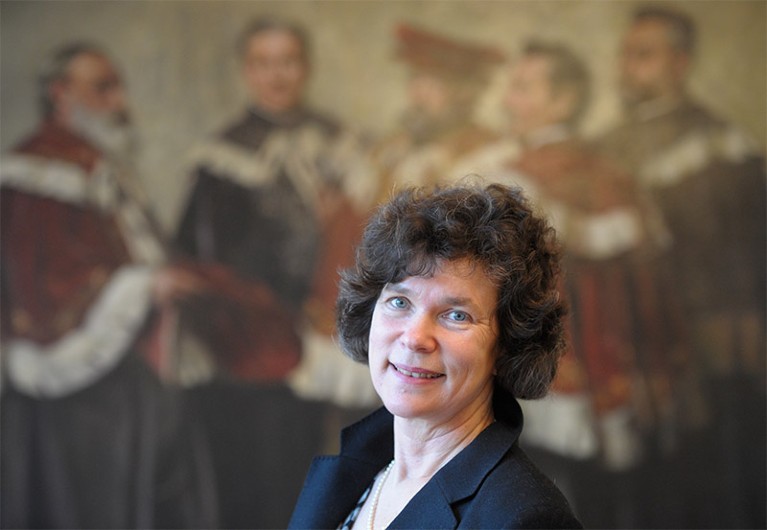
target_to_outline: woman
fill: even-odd
[[[293,528],[581,528],[563,496],[533,465],[516,443],[522,428],[522,414],[515,398],[539,398],[547,392],[562,351],[565,307],[558,294],[559,252],[552,229],[543,219],[536,217],[517,188],[464,185],[432,191],[406,190],[378,210],[366,228],[354,268],[343,273],[338,304],[337,323],[340,343],[348,356],[369,364],[372,381],[385,407],[343,431],[340,456],[315,458],[289,525]]]

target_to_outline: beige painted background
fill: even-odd
[[[143,177],[164,223],[173,226],[184,190],[179,161],[194,143],[240,113],[245,101],[233,51],[236,34],[251,17],[265,13],[284,15],[309,26],[314,41],[314,74],[309,99],[318,107],[376,136],[391,130],[404,104],[405,68],[393,59],[393,29],[399,21],[410,21],[453,36],[496,45],[512,56],[525,39],[532,36],[563,41],[588,60],[594,78],[595,98],[583,128],[586,135],[597,135],[620,116],[614,89],[614,76],[619,39],[631,12],[640,2],[600,0],[498,1],[223,1],[0,1],[0,147],[6,149],[32,129],[37,119],[35,79],[41,61],[52,48],[74,39],[94,40],[106,46],[120,63],[125,75],[142,146],[139,162]],[[722,115],[738,123],[764,145],[767,140],[767,2],[763,0],[665,1],[693,16],[699,31],[699,54],[692,85],[694,94]],[[504,117],[499,108],[499,97],[505,82],[505,72],[500,68],[478,111],[478,119],[496,128],[504,127]]]

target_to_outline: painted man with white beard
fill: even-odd
[[[57,50],[39,81],[43,118],[37,130],[3,157],[0,173],[0,199],[2,203],[2,337],[3,341],[2,430],[2,527],[27,528],[212,527],[215,508],[203,493],[208,471],[195,465],[200,450],[177,395],[164,386],[154,370],[167,360],[161,338],[167,334],[165,312],[202,287],[200,279],[189,271],[166,265],[165,251],[142,195],[128,175],[134,136],[122,81],[111,59],[97,46],[75,43]]]

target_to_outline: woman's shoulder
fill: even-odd
[[[475,523],[485,527],[512,528],[583,528],[565,497],[552,481],[539,470],[519,446],[515,444],[487,476],[476,496],[467,504],[465,516],[461,518],[463,524],[468,523],[473,527]],[[476,516],[484,520],[472,521]]]

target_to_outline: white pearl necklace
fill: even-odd
[[[367,526],[368,530],[374,530],[374,523],[375,515],[383,486],[386,481],[395,461],[393,459],[386,467],[378,484],[375,489],[371,503],[371,507],[368,516],[368,524]]]

